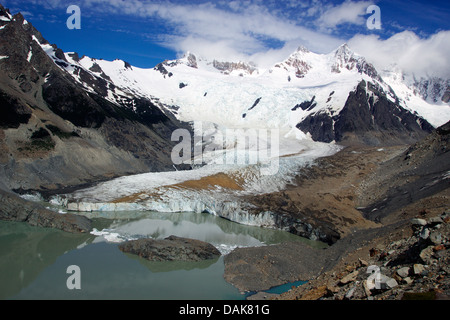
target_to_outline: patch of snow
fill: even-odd
[[[35,192],[33,193],[32,193],[20,195],[21,198],[29,201],[36,202],[43,202],[44,200],[44,199],[40,193],[36,192]]]
[[[32,55],[33,55],[32,51],[32,47],[30,46],[27,58],[28,63],[29,62],[31,62]]]
[[[132,240],[136,240],[136,238],[130,237],[116,232],[112,232],[115,230],[105,229],[101,231],[95,228],[93,228],[93,230],[89,233],[98,237],[94,240],[94,244],[96,242],[108,241],[107,242],[119,243]]]

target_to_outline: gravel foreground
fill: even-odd
[[[450,300],[450,280],[448,276],[450,271],[449,260],[449,248],[450,212],[435,217],[411,219],[410,224],[401,226],[382,236],[382,233],[371,241],[344,255],[336,266],[304,285],[274,298],[279,299],[314,300]]]

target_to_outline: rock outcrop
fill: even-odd
[[[34,226],[59,229],[67,232],[76,233],[88,233],[91,229],[91,220],[86,217],[69,213],[67,214],[62,214],[48,210],[36,203],[30,202],[23,199],[14,194],[4,191],[0,189],[0,220],[10,221],[25,222]]]
[[[386,92],[378,85],[363,80],[349,96],[342,111],[338,114],[334,115],[324,112],[312,113],[296,126],[299,130],[310,133],[315,141],[329,142],[334,141],[347,145],[367,145],[371,146],[405,144],[414,143],[424,138],[435,129],[428,122],[403,108],[399,105],[397,97],[391,92]]]
[[[119,245],[119,249],[124,252],[134,254],[151,261],[198,261],[217,258],[222,254],[213,245],[199,240],[171,236],[162,240],[148,239],[141,239],[128,241]]]

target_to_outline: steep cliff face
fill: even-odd
[[[361,81],[356,90],[350,93],[343,109],[338,114],[334,115],[324,112],[312,114],[296,126],[302,131],[309,132],[314,140],[318,141],[329,142],[334,141],[346,144],[382,145],[405,144],[409,144],[421,139],[434,129],[428,122],[405,109],[399,106],[397,99],[384,91],[381,87],[376,85],[371,82]]]
[[[55,189],[63,186],[80,184],[120,175],[163,170],[174,170],[170,157],[172,147],[171,134],[176,128],[188,126],[177,121],[173,115],[162,111],[158,105],[144,97],[120,96],[119,102],[107,99],[108,90],[116,90],[114,86],[103,73],[87,72],[80,68],[71,71],[78,73],[79,83],[66,70],[71,67],[64,53],[54,45],[50,45],[34,27],[19,14],[13,16],[1,6],[0,37],[0,136],[1,161],[0,176],[5,189]]]
[[[416,92],[418,94],[425,100],[433,103],[437,103],[441,101],[447,104],[450,100],[450,79],[445,80],[437,77],[433,77],[428,79],[422,78],[418,80],[414,78],[414,83],[413,85]]]

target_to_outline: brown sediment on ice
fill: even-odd
[[[144,200],[162,200],[160,194],[168,190],[175,189],[199,191],[202,190],[210,190],[212,191],[220,189],[224,189],[234,191],[240,191],[244,190],[244,179],[235,174],[219,173],[194,180],[189,180],[176,184],[159,187],[149,191],[144,191],[125,196],[115,200],[111,203],[132,203]]]

